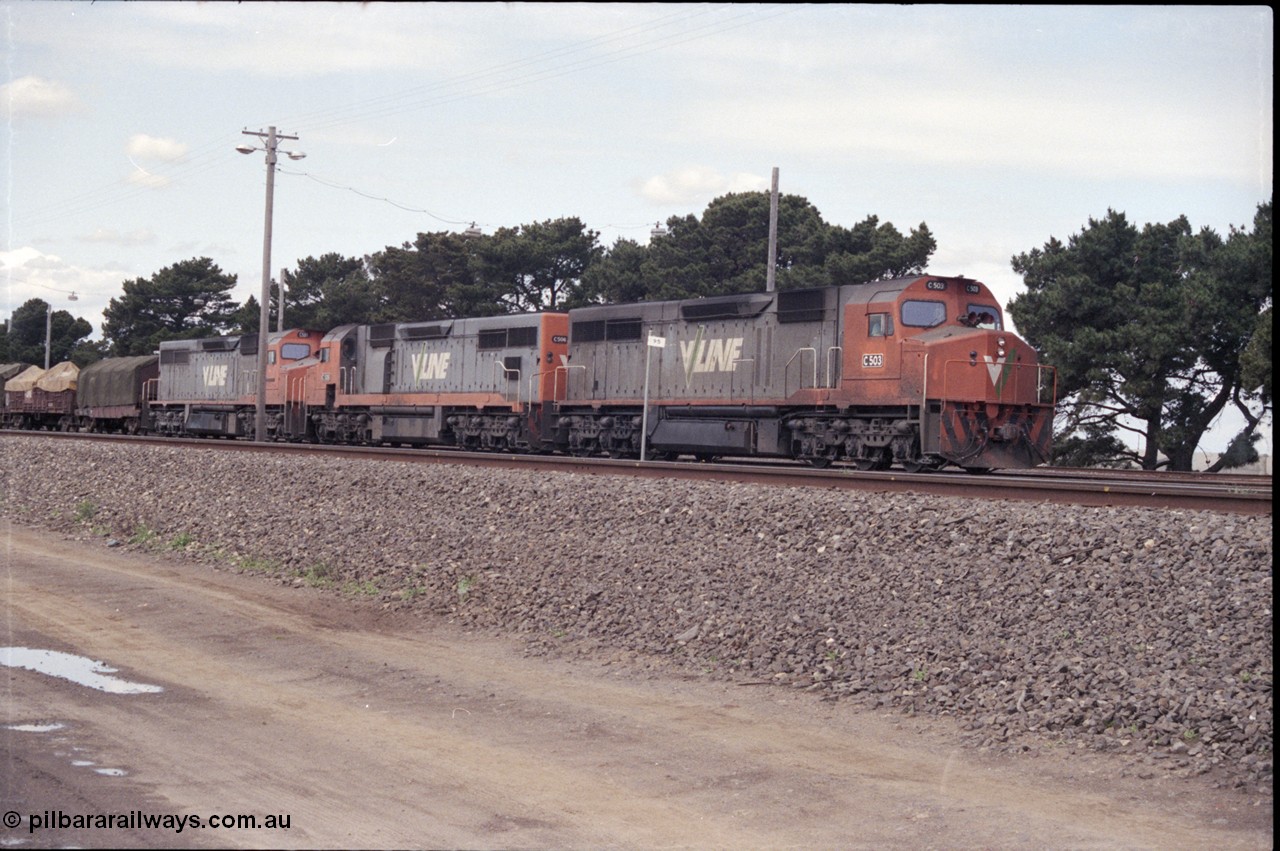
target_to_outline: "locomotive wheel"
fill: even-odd
[[[881,471],[889,469],[892,463],[892,455],[886,450],[881,450],[876,454],[867,458],[859,458],[854,461],[855,467],[860,471]]]
[[[936,471],[941,466],[939,462],[930,458],[919,457],[902,463],[905,471],[909,473],[932,472]]]
[[[830,457],[820,456],[814,456],[802,459],[811,466],[817,469],[825,469],[830,467],[832,463],[832,459]]]

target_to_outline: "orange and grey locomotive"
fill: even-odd
[[[570,311],[570,349],[565,400],[558,406],[560,446],[575,454],[639,455],[642,423],[648,424],[646,449],[657,457],[691,454],[697,457],[752,456],[796,458],[820,467],[843,460],[863,469],[884,469],[896,464],[914,472],[953,464],[976,472],[1003,467],[1028,467],[1048,461],[1053,417],[1053,369],[1040,365],[1033,349],[1006,329],[995,298],[983,284],[967,278],[921,275],[858,285],[651,303],[591,307]]]

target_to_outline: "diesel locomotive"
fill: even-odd
[[[560,312],[340,327],[326,332],[301,328],[269,335],[266,432],[269,439],[323,443],[446,446],[478,450],[662,458],[766,457],[795,459],[820,467],[844,462],[869,471],[899,466],[913,472],[953,465],[975,472],[1038,465],[1049,458],[1055,395],[1054,374],[1029,345],[1005,328],[1003,313],[986,285],[968,278],[925,274],[855,285],[632,304],[591,306]],[[165,341],[153,362],[114,366],[120,396],[78,408],[74,427],[213,437],[252,437],[257,396],[257,336]]]

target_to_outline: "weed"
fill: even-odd
[[[399,591],[400,599],[404,601],[411,601],[426,593],[426,589],[424,586],[416,585],[408,588],[404,588]]]
[[[1181,738],[1188,743],[1195,742],[1199,737],[1199,733],[1194,729],[1187,729],[1183,731]]]
[[[276,566],[271,562],[266,560],[248,556],[241,556],[234,559],[237,566],[244,571],[259,573],[271,573],[276,570]]]
[[[333,569],[328,563],[322,562],[316,562],[302,575],[308,585],[312,587],[323,588],[330,587],[333,583],[332,577]]]
[[[170,541],[169,545],[170,549],[177,550],[182,550],[187,548],[190,544],[194,542],[194,538],[190,533],[182,532]]]
[[[129,540],[129,543],[145,546],[152,544],[158,536],[157,532],[148,528],[145,524],[138,524],[135,528],[134,533]]]
[[[456,589],[460,602],[465,603],[471,591],[477,585],[477,579],[472,575],[465,575],[457,581]]]
[[[368,580],[359,582],[349,582],[344,585],[342,589],[344,593],[353,596],[374,596],[378,595],[380,590],[374,582]]]
[[[76,505],[75,512],[75,519],[79,522],[86,522],[92,519],[96,515],[99,510],[99,506],[90,500],[84,500]]]
[[[927,669],[922,666],[922,667],[915,669],[912,674],[913,681],[918,682],[922,682],[927,678],[928,674]]]

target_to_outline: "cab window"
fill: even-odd
[[[968,315],[974,317],[974,327],[993,330],[1002,330],[999,310],[993,306],[980,304],[969,304],[967,308]]]
[[[891,315],[887,313],[874,313],[868,315],[868,337],[884,337],[893,335],[893,323]]]
[[[911,300],[902,302],[901,311],[901,320],[903,325],[910,327],[917,327],[930,328],[943,323],[946,319],[946,307],[943,302],[935,301]]]
[[[306,358],[310,355],[310,348],[308,344],[300,343],[286,343],[281,346],[281,358],[285,360],[298,360]]]

